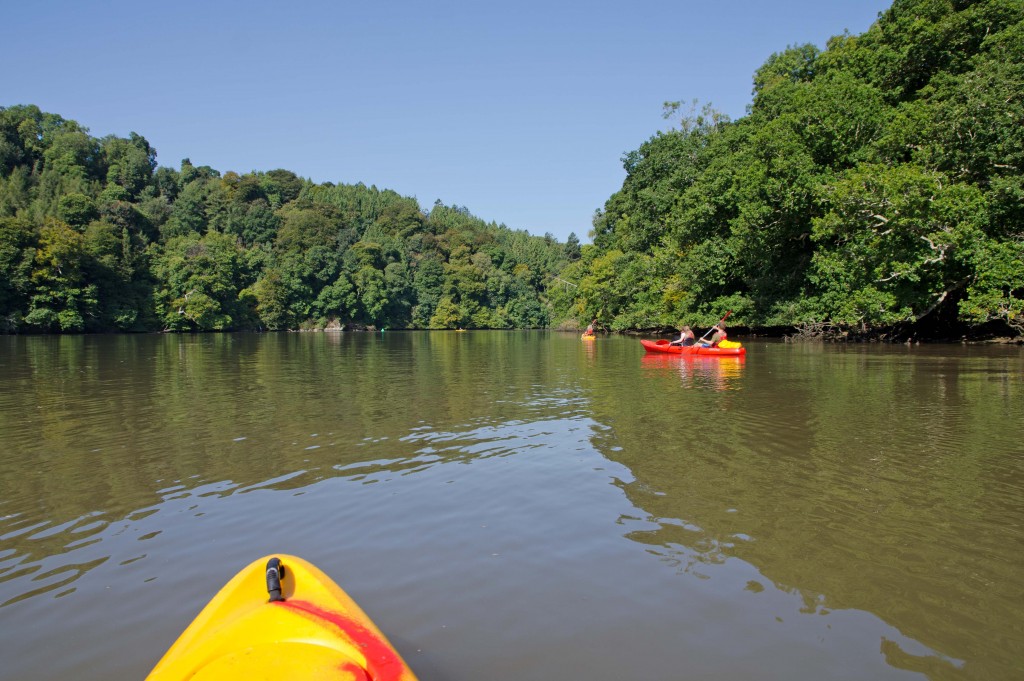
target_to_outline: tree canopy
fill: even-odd
[[[141,136],[94,138],[79,124],[29,105],[0,109],[0,330],[58,332],[159,330],[188,331],[322,327],[330,324],[400,328],[516,328],[548,326],[552,310],[544,295],[545,284],[579,246],[569,249],[549,237],[537,237],[476,218],[466,209],[438,202],[425,212],[414,199],[363,185],[316,184],[283,169],[243,174],[195,166],[186,158],[177,169],[156,166],[156,150]]]
[[[581,320],[595,314],[614,329],[676,326],[681,322],[709,324],[730,309],[735,322],[753,327],[823,324],[865,330],[919,323],[966,325],[997,321],[1024,333],[1024,4],[1019,0],[897,0],[864,35],[836,35],[822,51],[812,45],[794,45],[770,57],[753,76],[753,99],[746,116],[732,123],[708,106],[686,112],[670,130],[658,133],[622,159],[628,177],[594,218],[594,243],[559,276],[579,286],[571,304]],[[665,115],[676,116],[684,109],[668,102]]]

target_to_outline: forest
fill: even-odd
[[[463,207],[437,202],[425,210],[415,199],[366,185],[316,184],[289,170],[223,172],[183,160],[177,169],[157,165],[157,152],[142,135],[95,137],[74,121],[27,104],[0,108],[0,332],[218,331],[341,328],[503,328],[574,327],[595,317],[604,329],[621,331],[709,325],[728,311],[734,324],[751,330],[794,329],[808,337],[895,332],[950,338],[973,328],[1024,336],[1024,0],[898,0],[864,33],[835,35],[824,48],[796,44],[770,56],[753,75],[752,100],[744,117],[733,121],[700,100],[665,102],[664,115],[670,126],[623,155],[623,186],[595,213],[588,245],[571,234],[566,243],[480,220]]]
[[[69,332],[267,330],[330,328],[540,328],[550,324],[550,308],[543,293],[546,277],[579,251],[579,242],[564,244],[479,220],[463,208],[438,203],[425,213],[414,199],[363,185],[314,184],[285,169],[240,174],[193,166],[186,158],[178,170],[156,166],[156,152],[143,136],[93,138],[75,122],[29,105],[0,110],[0,325],[4,331]]]

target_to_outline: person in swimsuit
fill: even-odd
[[[688,325],[683,325],[680,330],[680,338],[670,342],[670,345],[689,346],[693,345],[695,342],[695,337],[691,329]]]

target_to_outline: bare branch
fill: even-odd
[[[932,305],[923,312],[915,317],[915,321],[919,321],[930,314],[941,305],[943,301],[947,298],[949,294],[961,288],[968,282],[969,278],[966,277],[955,283],[942,292],[933,303]]]

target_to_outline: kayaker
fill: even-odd
[[[595,317],[588,326],[585,331],[583,335],[590,336],[594,335],[594,327],[597,321]]]
[[[727,335],[724,322],[720,321],[713,329],[715,332],[707,343],[702,343],[702,347],[717,347],[721,341],[726,340]]]
[[[670,345],[691,346],[695,344],[695,337],[691,329],[688,325],[683,325],[680,330],[680,338],[670,342]]]

